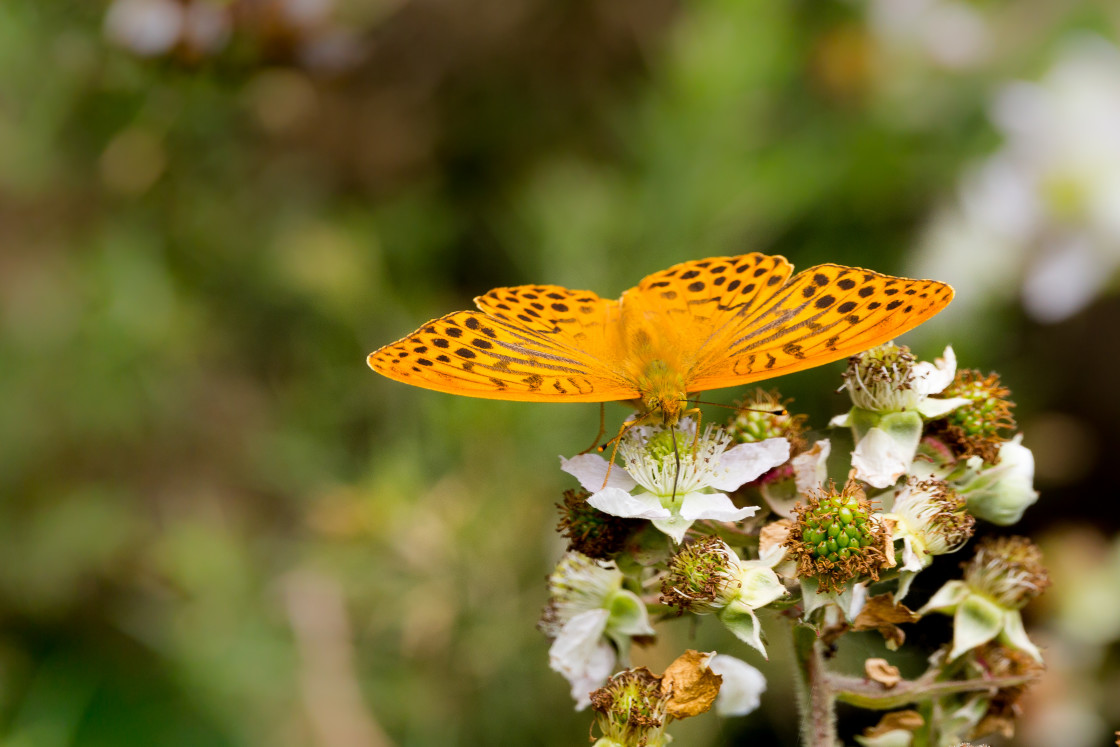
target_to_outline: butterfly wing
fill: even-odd
[[[526,401],[600,402],[631,399],[640,395],[637,389],[619,373],[611,342],[617,333],[618,303],[584,291],[574,291],[557,286],[520,286],[493,290],[474,300],[481,311],[461,311],[431,321],[413,333],[368,355],[368,363],[374,370],[397,381],[442,392],[481,398]]]
[[[782,288],[794,268],[782,257],[753,253],[735,257],[717,257],[681,263],[645,278],[635,287],[625,292],[620,301],[623,315],[632,376],[640,376],[649,360],[656,359],[668,364],[674,371],[685,374],[722,349],[721,342],[724,332],[739,320],[763,308]]]
[[[761,308],[781,290],[794,268],[782,257],[752,253],[735,257],[717,257],[681,263],[646,277],[634,288],[623,294],[622,305],[639,306],[645,315],[663,317],[658,320],[663,329],[686,327],[695,347],[702,348],[711,343],[712,337],[735,319],[744,317]],[[697,340],[696,334],[707,334]]]
[[[862,269],[826,264],[798,273],[764,304],[736,318],[721,331],[720,338],[688,376],[687,388],[690,392],[740,385],[825,364],[854,354],[883,343],[915,327],[935,315],[953,299],[953,288],[941,282],[893,277]]]

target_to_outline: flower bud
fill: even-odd
[[[588,503],[589,492],[584,490],[565,490],[563,504],[557,504],[562,516],[557,529],[569,542],[567,550],[575,551],[592,558],[608,560],[612,558],[622,550],[628,538],[643,526],[640,520],[617,517],[598,510]]]
[[[736,636],[766,655],[755,610],[774,601],[788,592],[769,563],[760,560],[744,561],[723,541],[713,536],[688,544],[670,560],[668,572],[662,581],[662,603],[696,614],[716,614],[722,623]],[[774,553],[774,563],[782,557]]]
[[[786,438],[791,444],[791,454],[798,454],[806,445],[803,435],[806,429],[805,422],[807,416],[803,414],[791,415],[787,407],[793,400],[783,400],[777,390],[767,391],[757,388],[748,398],[738,403],[736,412],[727,428],[735,443],[756,443],[772,438]]]
[[[987,538],[979,545],[973,558],[965,568],[964,581],[975,591],[991,597],[1004,608],[1018,610],[1040,594],[1050,583],[1048,574],[1041,561],[1041,550],[1026,537],[1009,537]]]

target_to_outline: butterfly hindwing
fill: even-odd
[[[951,286],[935,281],[898,278],[860,269],[828,264],[811,268],[795,275],[768,304],[740,320],[726,342],[725,357],[706,368],[697,369],[688,381],[689,391],[697,391],[743,384],[820,365],[844,358],[888,341],[920,324],[944,308],[954,296]]]

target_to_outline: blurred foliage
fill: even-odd
[[[362,361],[374,349],[494,286],[547,281],[615,295],[644,275],[688,258],[756,250],[784,254],[803,268],[821,260],[903,271],[906,251],[934,202],[952,190],[962,165],[994,147],[986,100],[997,80],[1033,75],[1045,67],[1048,50],[1074,28],[1117,37],[1112,4],[976,3],[995,32],[987,63],[964,70],[945,68],[872,35],[860,3],[481,0],[12,1],[0,4],[0,745],[570,745],[588,721],[571,710],[566,683],[547,669],[547,641],[532,627],[545,596],[543,579],[560,551],[553,505],[567,485],[554,456],[585,448],[597,425],[594,406],[544,406],[457,399],[413,390],[372,375]],[[1086,495],[1104,496],[1107,414],[1120,414],[1111,374],[1067,408],[1062,395],[1077,379],[1036,365],[1065,349],[1078,369],[1115,370],[1115,352],[1061,341],[1094,337],[1093,315],[1117,316],[1107,300],[1074,322],[1083,338],[1035,326],[1004,307],[979,326],[935,327],[912,339],[922,354],[957,345],[963,364],[998,368],[1019,397],[1028,440],[1057,489],[1082,498],[1064,510],[1114,530],[1118,516],[1111,500],[1078,509]],[[779,642],[763,711],[743,722],[683,724],[677,738],[686,744],[795,740]],[[835,409],[839,364],[779,382],[822,425]],[[645,654],[651,666],[663,665],[688,645],[714,648],[712,630],[681,631]],[[1115,635],[1111,668],[1100,667],[1118,703]],[[1087,444],[1047,463],[1043,450]]]

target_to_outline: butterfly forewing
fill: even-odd
[[[713,341],[713,335],[717,335],[736,319],[764,306],[782,287],[794,268],[782,257],[753,253],[736,257],[718,257],[682,263],[644,278],[639,285],[623,294],[622,306],[637,306],[663,330],[683,330],[689,343],[697,352]]]
[[[637,398],[639,391],[588,350],[606,350],[605,333],[610,330],[609,305],[618,303],[595,298],[598,303],[590,302],[598,311],[572,323],[569,316],[560,317],[556,311],[540,312],[532,305],[542,290],[555,294],[566,290],[551,286],[524,286],[498,289],[476,300],[480,308],[502,314],[462,311],[434,320],[410,335],[369,355],[368,363],[374,370],[401,382],[449,393],[484,398],[527,401],[610,401]],[[536,316],[521,312],[536,311]],[[519,315],[531,319],[525,323]],[[509,299],[523,299],[516,304]]]
[[[811,268],[794,276],[768,304],[738,319],[723,343],[723,356],[706,367],[695,370],[688,382],[689,392],[743,384],[820,365],[849,356],[890,340],[927,320],[946,306],[953,297],[952,287],[936,281],[898,278],[860,269],[828,264]]]

